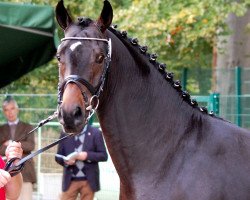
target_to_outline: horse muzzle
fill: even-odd
[[[86,118],[85,116],[85,112],[82,107],[81,107],[77,105],[73,105],[69,108],[62,104],[59,108],[58,115],[58,119],[61,125],[63,126],[64,132],[69,133],[80,133],[83,129],[85,125]]]
[[[62,125],[66,133],[80,133],[91,117],[95,112],[99,104],[99,100],[98,95],[95,95],[96,89],[87,81],[76,75],[69,75],[63,82],[59,87],[58,102],[59,106],[58,109],[58,120]],[[99,88],[98,93],[102,90],[102,83]],[[90,100],[88,99],[88,95],[91,96]]]
[[[86,116],[87,111],[85,110],[87,105],[88,105],[88,99],[86,94],[84,93],[82,88],[81,88],[79,83],[75,84],[75,80],[67,80],[67,82],[63,85],[63,89],[59,90],[61,91],[61,95],[59,97],[60,101],[58,107],[58,119],[61,124],[62,124],[63,128],[66,133],[80,133],[84,127],[86,123]],[[84,96],[81,94],[85,94]]]

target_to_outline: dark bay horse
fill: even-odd
[[[139,45],[138,40],[129,38],[125,32],[121,32],[110,26],[113,18],[113,12],[110,3],[105,0],[100,16],[96,21],[88,18],[78,18],[78,22],[74,22],[63,5],[63,1],[59,2],[56,8],[57,21],[64,31],[65,35],[58,49],[57,55],[59,62],[59,114],[58,118],[67,133],[79,133],[82,129],[91,110],[96,110],[108,149],[120,178],[120,199],[126,200],[250,200],[250,132],[208,113],[206,109],[199,107],[195,101],[191,99],[188,93],[182,90],[179,82],[173,80],[173,74],[165,71],[165,65],[157,62],[156,55],[147,52],[147,47]]]

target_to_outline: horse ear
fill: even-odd
[[[65,30],[72,22],[72,20],[65,7],[64,6],[63,0],[60,0],[57,5],[56,8],[55,13],[56,11],[56,18],[58,23],[63,30]]]
[[[111,25],[113,17],[113,10],[111,5],[109,1],[107,0],[105,0],[104,3],[104,4],[100,17],[99,15],[99,20],[98,18],[97,23],[100,28],[101,32],[103,32]]]

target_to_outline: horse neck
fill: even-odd
[[[163,77],[154,66],[150,66],[150,73],[143,72],[141,66],[138,66],[135,60],[129,52],[118,39],[112,37],[113,45],[113,50],[111,67],[108,76],[108,78],[101,101],[100,108],[98,114],[100,122],[108,148],[118,172],[122,174],[136,174],[140,169],[140,174],[145,168],[145,173],[154,168],[156,163],[162,159],[163,154],[167,157],[175,151],[181,139],[194,119],[201,116],[189,105],[184,101],[176,89],[167,81]],[[152,152],[157,152],[153,156]]]

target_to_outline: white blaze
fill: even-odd
[[[76,48],[77,47],[80,45],[81,45],[83,44],[79,41],[75,43],[70,46],[71,51],[74,51]]]

